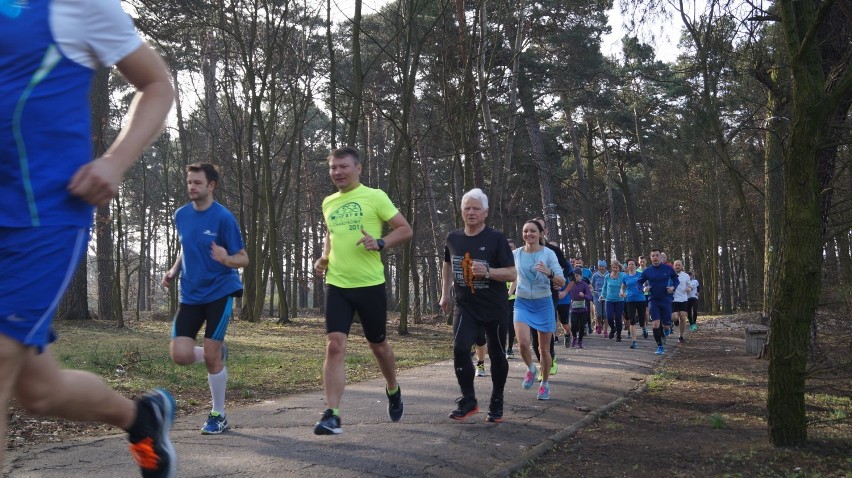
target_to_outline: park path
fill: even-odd
[[[324,407],[322,391],[287,396],[255,405],[227,410],[232,429],[220,436],[203,436],[198,431],[207,416],[194,415],[177,418],[171,436],[179,456],[177,477],[310,477],[503,476],[531,458],[555,437],[565,436],[565,429],[582,425],[620,402],[620,398],[642,387],[658,359],[652,339],[641,340],[638,350],[628,349],[630,341],[618,342],[598,336],[587,337],[585,349],[566,349],[557,343],[558,373],[551,378],[551,400],[536,401],[537,386],[523,391],[521,384],[524,368],[520,358],[512,359],[505,394],[504,422],[496,425],[484,421],[491,389],[490,377],[475,379],[481,413],[462,423],[447,418],[459,393],[451,361],[404,370],[399,375],[406,410],[402,421],[393,424],[387,419],[383,380],[371,380],[347,386],[341,409],[343,434],[335,436],[314,436],[313,427]],[[75,440],[12,451],[7,454],[6,470],[12,478],[61,477],[109,478],[138,476],[138,471],[128,453],[124,434]]]

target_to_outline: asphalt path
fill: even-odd
[[[586,338],[584,350],[557,345],[558,373],[551,378],[551,400],[536,400],[537,384],[527,391],[520,386],[525,369],[518,353],[511,361],[505,392],[504,422],[497,424],[484,422],[491,390],[491,375],[474,379],[480,412],[462,423],[447,418],[460,394],[451,360],[401,371],[399,377],[406,413],[400,422],[392,423],[388,418],[383,379],[347,385],[341,406],[342,435],[314,436],[313,427],[324,408],[322,391],[290,395],[251,406],[226,410],[231,429],[222,435],[206,436],[199,433],[207,415],[187,415],[176,420],[171,435],[178,454],[178,477],[374,477],[435,476],[444,477],[505,476],[567,436],[618,406],[625,396],[642,389],[659,358],[652,338],[639,340],[639,349],[629,349],[630,341],[617,342],[597,335]],[[70,440],[7,452],[5,472],[14,477],[132,477],[140,474],[128,452],[125,435]],[[676,340],[669,340],[668,355],[676,350]]]

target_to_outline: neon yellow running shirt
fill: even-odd
[[[379,251],[369,251],[361,244],[355,244],[364,237],[361,228],[377,240],[382,236],[382,226],[399,212],[384,191],[361,185],[346,193],[338,192],[326,197],[321,205],[331,242],[328,269],[326,273],[326,283],[343,288],[368,287],[385,283],[384,269]]]

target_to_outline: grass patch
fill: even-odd
[[[183,367],[174,364],[169,355],[171,324],[167,322],[145,320],[126,322],[126,327],[120,330],[112,322],[92,321],[55,323],[60,338],[51,348],[63,367],[89,371],[101,376],[114,388],[129,396],[136,396],[153,387],[164,387],[173,392],[181,409],[208,405],[209,397],[206,368],[201,364]],[[290,325],[278,325],[268,320],[252,323],[233,321],[225,338],[230,350],[228,363],[229,379],[228,399],[251,401],[322,388],[322,368],[326,345],[323,319],[316,314],[298,318]],[[388,326],[388,339],[394,349],[398,368],[402,369],[452,359],[451,327],[440,324],[410,326],[408,335],[400,336],[395,333],[396,326],[392,318]],[[346,360],[347,381],[352,382],[380,377],[380,371],[357,323],[351,331]]]

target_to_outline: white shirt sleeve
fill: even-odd
[[[111,67],[139,48],[143,44],[135,29],[132,20],[122,8],[119,0],[55,0],[51,1],[50,20],[51,29],[60,51],[69,59],[88,68]]]

